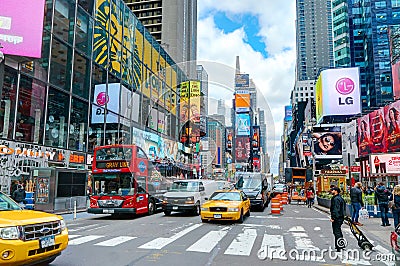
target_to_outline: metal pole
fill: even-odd
[[[76,220],[77,216],[77,202],[75,199],[74,204],[74,211],[73,220]]]

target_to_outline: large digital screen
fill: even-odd
[[[235,109],[237,113],[244,112],[249,112],[250,110],[250,94],[248,90],[237,90],[235,93]]]
[[[380,109],[374,111],[369,114],[370,136],[370,152],[373,153],[387,152],[387,133],[384,116],[384,108],[380,108]]]
[[[285,106],[285,114],[284,121],[292,121],[292,107],[290,104],[289,106]]]
[[[361,111],[359,78],[359,68],[342,68],[340,69],[329,69],[322,71],[316,85],[316,109],[317,121],[320,122],[323,116],[342,115],[350,115],[359,114]]]
[[[239,136],[250,136],[250,116],[248,113],[244,114],[245,113],[238,113],[240,114],[236,114],[236,135]]]
[[[324,159],[334,159],[338,158],[338,159],[342,157],[342,143],[341,126],[334,126],[332,127],[313,127],[313,142],[315,158]]]
[[[235,140],[236,140],[235,145],[235,150],[236,162],[241,163],[245,162],[247,163],[250,157],[250,138],[248,137],[236,137]]]
[[[0,0],[0,42],[3,47],[1,50],[4,54],[40,58],[41,56],[42,38],[45,0],[31,0],[27,1],[5,0]]]
[[[245,87],[248,88],[249,86],[249,74],[236,74],[235,77],[235,87],[237,88],[241,88]]]
[[[370,150],[370,134],[369,119],[369,115],[365,115],[357,120],[358,132],[358,140],[359,152],[359,156],[364,156],[369,154]]]
[[[385,117],[387,136],[387,145],[388,151],[394,152],[395,151],[400,151],[400,101],[395,101],[397,102],[392,103],[384,108],[385,112]]]

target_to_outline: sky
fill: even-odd
[[[280,1],[272,0],[198,0],[197,45],[197,60],[217,62],[235,68],[236,55],[240,57],[240,69],[242,73],[247,73],[254,82],[257,88],[262,94],[263,99],[258,101],[258,107],[266,110],[270,114],[266,121],[268,133],[267,140],[268,152],[271,158],[271,172],[277,175],[280,150],[280,140],[283,128],[284,106],[290,104],[290,92],[294,86],[295,80],[295,57],[296,53],[295,40],[295,0],[284,0]],[[231,108],[230,101],[233,95],[223,88],[216,90],[210,90],[214,93],[210,97],[226,99],[227,108]],[[229,79],[234,83],[234,74]],[[211,71],[205,66],[206,72]]]

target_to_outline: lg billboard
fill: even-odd
[[[318,122],[321,122],[324,116],[342,115],[352,115],[359,114],[361,111],[360,97],[359,72],[359,68],[343,68],[339,69],[330,69],[322,71],[318,79],[316,86],[316,118]]]

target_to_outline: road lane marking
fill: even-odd
[[[228,255],[232,255],[249,256],[257,236],[257,231],[256,229],[252,229],[244,228],[242,233],[238,234],[237,238],[235,238],[227,249],[224,253],[224,254]]]
[[[116,246],[123,243],[134,239],[138,237],[122,236],[120,236],[95,244],[97,246],[106,246],[110,247],[112,246]]]
[[[78,245],[95,240],[99,238],[101,238],[105,236],[91,235],[90,236],[86,236],[71,240],[72,241],[69,241],[68,245]]]
[[[314,231],[320,231],[322,229],[320,227],[316,227],[315,226]]]
[[[187,247],[186,251],[190,251],[207,253],[211,252],[223,237],[225,237],[228,232],[228,230],[221,230],[217,231],[211,231],[209,232],[192,245],[188,248]]]
[[[283,237],[282,235],[272,235],[264,234],[262,242],[261,247],[257,254],[258,258],[263,260],[267,259],[272,260],[274,259],[287,260]]]
[[[305,229],[301,226],[293,226],[295,227],[291,227],[289,230],[289,232],[305,232]]]
[[[96,224],[92,225],[84,226],[73,229],[68,229],[69,232],[73,232],[83,230],[89,228],[98,226],[99,225]]]
[[[158,238],[153,240],[138,247],[138,248],[145,249],[161,249],[167,245],[173,242],[179,238],[183,236],[191,231],[196,229],[202,225],[203,224],[196,224],[192,226],[187,228],[176,234],[168,238]]]
[[[82,236],[80,235],[74,235],[68,234],[68,238],[71,239],[76,238]]]
[[[296,260],[307,261],[312,261],[325,262],[325,261],[321,256],[320,258],[316,252],[316,251],[320,251],[320,249],[314,245],[314,244],[309,237],[304,228],[304,227],[300,226],[297,226],[290,228],[289,231],[295,239],[295,248],[298,252],[295,254]]]

